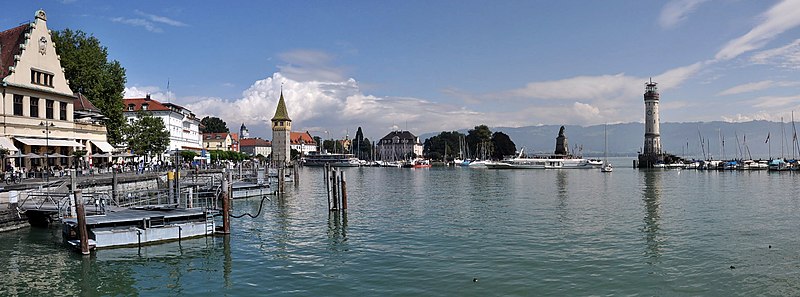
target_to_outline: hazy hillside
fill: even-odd
[[[738,134],[740,149],[745,152],[745,135],[747,145],[753,158],[767,158],[769,149],[765,141],[769,132],[772,156],[778,156],[781,152],[781,126],[780,122],[757,121],[734,123],[715,121],[716,122],[668,123],[661,123],[661,135],[663,148],[670,153],[692,157],[698,157],[702,155],[699,143],[700,135],[710,144],[711,155],[715,158],[720,158],[722,148],[720,138],[724,138],[725,158],[734,158],[737,153],[737,145],[736,134]],[[514,128],[502,127],[491,127],[492,132],[501,131],[509,135],[516,144],[518,149],[524,147],[526,152],[552,152],[555,147],[555,140],[561,125],[545,125]],[[641,148],[644,138],[644,127],[641,122],[607,125],[609,155],[635,155]],[[604,125],[584,126],[565,125],[565,130],[571,150],[575,145],[583,146],[583,155],[602,155],[604,140]],[[793,129],[790,122],[784,125],[786,135],[784,153],[787,157],[792,155],[791,145]],[[419,136],[422,141],[439,133],[430,133]],[[460,130],[463,134],[468,130]]]

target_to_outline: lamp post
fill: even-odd
[[[48,157],[49,149],[49,135],[50,133],[49,128],[51,127],[55,127],[55,126],[52,122],[48,121],[43,121],[38,124],[46,129],[42,132],[46,134],[46,141],[45,162],[45,172],[43,173],[46,181],[49,181],[49,155]]]

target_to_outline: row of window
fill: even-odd
[[[33,84],[45,86],[53,87],[53,81],[54,75],[49,73],[46,73],[32,69],[31,70],[31,83]]]
[[[67,103],[63,102],[58,102],[49,99],[45,99],[45,119],[54,119],[54,107],[57,103],[59,106],[59,119],[66,121],[67,119]],[[13,94],[13,114],[17,116],[24,116],[23,109],[24,107],[23,103],[24,99],[23,95]],[[30,97],[29,112],[29,117],[39,118],[39,109],[41,98]]]

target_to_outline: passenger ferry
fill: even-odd
[[[327,164],[334,167],[356,167],[360,166],[360,160],[352,154],[328,153],[324,153],[310,152],[304,156],[302,161],[304,166],[323,166]]]

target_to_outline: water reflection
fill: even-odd
[[[558,202],[557,208],[558,210],[558,221],[564,223],[569,222],[569,217],[567,213],[568,207],[569,207],[568,202],[569,195],[568,194],[568,175],[567,170],[557,170],[556,175],[557,196]]]
[[[328,217],[328,228],[327,232],[328,238],[328,246],[329,250],[336,251],[347,251],[346,247],[344,246],[347,240],[347,212],[330,211]]]
[[[662,171],[647,170],[642,172],[643,176],[643,192],[642,192],[645,209],[644,224],[643,232],[645,233],[645,239],[646,245],[645,256],[650,259],[647,264],[654,264],[658,263],[661,255],[661,245],[660,222],[661,208],[660,204]]]
[[[224,284],[225,288],[232,288],[231,276],[232,266],[232,261],[230,241],[230,235],[225,235],[223,238],[223,243],[224,267],[223,274]]]

